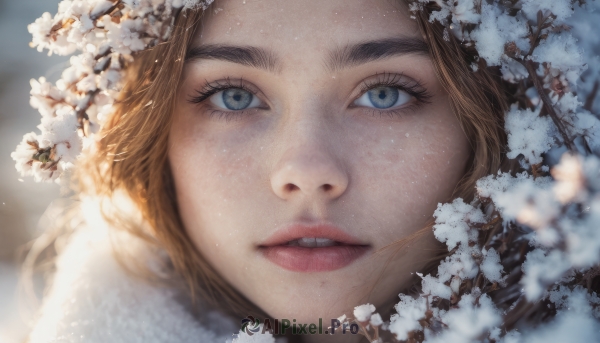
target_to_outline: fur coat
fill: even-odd
[[[228,317],[215,310],[205,309],[200,317],[193,315],[185,301],[186,297],[174,289],[152,284],[133,275],[120,265],[113,253],[109,228],[99,215],[88,211],[87,224],[69,237],[69,242],[59,256],[56,265],[57,269],[29,339],[29,343],[138,343],[257,342],[275,342],[271,335],[248,336],[240,331],[239,321]],[[144,261],[150,261],[158,257],[150,254],[140,239],[127,236],[128,253],[146,254]]]

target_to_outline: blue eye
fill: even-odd
[[[225,90],[215,93],[210,99],[213,104],[224,109],[234,111],[243,110],[249,108],[258,107],[260,103],[259,99],[252,93],[240,88],[230,88]]]
[[[406,104],[411,100],[411,96],[409,94],[394,87],[384,86],[373,88],[364,93],[361,97],[356,100],[354,104],[367,107],[373,107],[379,109],[386,109]]]

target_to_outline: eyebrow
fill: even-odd
[[[415,54],[425,55],[429,54],[429,49],[425,41],[415,38],[404,38],[390,38],[364,42],[345,46],[332,51],[326,64],[330,70],[335,71],[361,64],[398,55]],[[273,72],[278,70],[279,62],[272,51],[263,48],[250,46],[238,46],[209,44],[195,47],[189,50],[186,55],[185,63],[195,60],[219,60],[226,61]]]
[[[415,38],[402,38],[391,38],[364,42],[356,44],[348,45],[344,47],[336,49],[331,52],[329,60],[327,64],[328,68],[334,71],[340,70],[348,67],[366,63],[398,55],[414,54],[425,55],[429,55],[429,47],[423,40]]]
[[[248,46],[211,45],[203,45],[192,48],[186,54],[185,62],[202,59],[227,61],[273,72],[277,70],[278,65],[277,60],[272,52],[263,48]]]

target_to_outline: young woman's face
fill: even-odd
[[[430,231],[400,248],[392,243],[405,240],[428,224],[438,203],[448,200],[465,170],[470,151],[466,138],[450,107],[448,96],[438,80],[415,21],[396,2],[381,0],[217,0],[203,20],[186,63],[170,136],[169,161],[175,181],[179,209],[184,226],[197,248],[228,282],[274,318],[294,319],[303,323],[316,322],[320,316],[325,323],[345,313],[351,315],[354,306],[369,302],[380,307],[395,303],[397,295],[435,252],[435,244]]]

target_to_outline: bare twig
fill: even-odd
[[[594,84],[594,86],[591,92],[587,98],[583,108],[591,112],[592,110],[593,105],[599,90],[600,82],[597,80]]]
[[[521,63],[527,70],[542,101],[549,115],[553,121],[561,135],[563,139],[564,143],[569,150],[574,151],[575,149],[572,140],[569,136],[564,125],[564,124],[555,109],[550,98],[546,92],[538,76],[537,75],[533,61],[529,60],[525,61],[515,58],[515,60]]]
[[[373,340],[369,334],[367,329],[366,328],[360,321],[356,320],[356,324],[357,322],[360,328],[360,329],[368,340],[369,342],[373,342]]]

